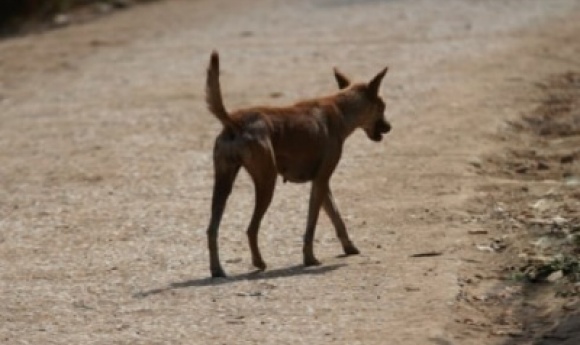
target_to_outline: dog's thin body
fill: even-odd
[[[312,182],[303,250],[305,266],[320,264],[313,253],[313,238],[321,206],[330,218],[346,255],[360,253],[349,238],[345,226],[334,201],[329,184],[330,179],[341,157],[344,140],[357,128],[363,128],[371,140],[380,141],[383,134],[390,130],[390,126],[384,118],[384,103],[378,95],[378,88],[385,73],[386,68],[368,84],[351,84],[346,77],[335,69],[335,74],[339,87],[343,90],[331,96],[299,102],[289,107],[258,107],[243,109],[228,113],[223,104],[219,81],[219,58],[215,51],[211,57],[206,88],[208,108],[225,126],[216,139],[214,150],[215,183],[213,193],[210,224],[207,231],[211,273],[214,278],[226,276],[219,261],[217,237],[220,222],[237,173],[242,166],[247,170],[255,185],[255,207],[247,232],[254,266],[263,270],[266,266],[259,251],[257,237],[261,221],[272,199],[277,175],[281,175],[284,180],[297,183]]]

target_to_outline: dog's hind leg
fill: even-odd
[[[344,251],[345,255],[354,255],[360,253],[349,238],[346,228],[345,224],[341,217],[335,202],[331,191],[329,189],[327,194],[323,201],[323,207],[326,213],[329,217],[336,231],[336,234],[340,241]]]
[[[233,184],[241,165],[229,162],[216,154],[214,157],[215,181],[213,192],[211,214],[210,222],[207,230],[208,244],[210,259],[210,269],[212,277],[225,277],[226,275],[221,266],[219,258],[218,239],[218,231],[227,200],[231,192]]]
[[[255,206],[251,220],[247,230],[247,234],[251,251],[253,265],[260,270],[264,270],[267,267],[261,255],[258,244],[258,234],[261,221],[269,206],[272,200],[276,182],[277,172],[273,151],[269,141],[265,138],[262,143],[252,145],[251,155],[245,160],[243,164],[253,181],[255,189]]]

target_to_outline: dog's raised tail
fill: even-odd
[[[211,55],[209,66],[207,70],[206,93],[206,101],[208,108],[213,115],[220,120],[225,127],[236,130],[238,126],[230,117],[224,106],[221,91],[219,76],[219,54],[214,50]]]

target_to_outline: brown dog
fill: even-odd
[[[209,109],[222,123],[224,128],[215,140],[214,157],[215,183],[213,193],[210,224],[207,229],[211,277],[224,277],[225,273],[220,264],[217,239],[219,226],[227,200],[240,167],[244,167],[252,178],[255,188],[255,207],[247,232],[254,266],[261,270],[266,268],[258,247],[257,237],[261,221],[271,202],[278,173],[287,181],[299,183],[312,181],[306,230],[304,237],[303,254],[304,266],[319,265],[313,251],[313,239],[321,205],[331,219],[346,255],[359,254],[358,250],[349,239],[345,226],[334,201],[329,185],[329,181],[341,157],[344,141],[356,128],[362,128],[370,139],[377,142],[382,140],[383,134],[389,132],[391,127],[384,117],[385,103],[378,94],[380,84],[387,71],[386,67],[368,83],[351,84],[348,78],[334,68],[335,77],[341,91],[333,95],[300,102],[288,107],[254,107],[228,113],[223,104],[219,80],[219,55],[214,51],[211,56],[210,63],[207,73],[206,99]]]

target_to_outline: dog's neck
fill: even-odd
[[[348,92],[343,92],[336,95],[336,104],[340,110],[345,126],[345,130],[344,137],[345,139],[353,133],[357,128],[361,128],[363,124],[364,114],[367,103],[363,98],[364,96],[359,93],[346,91]]]

